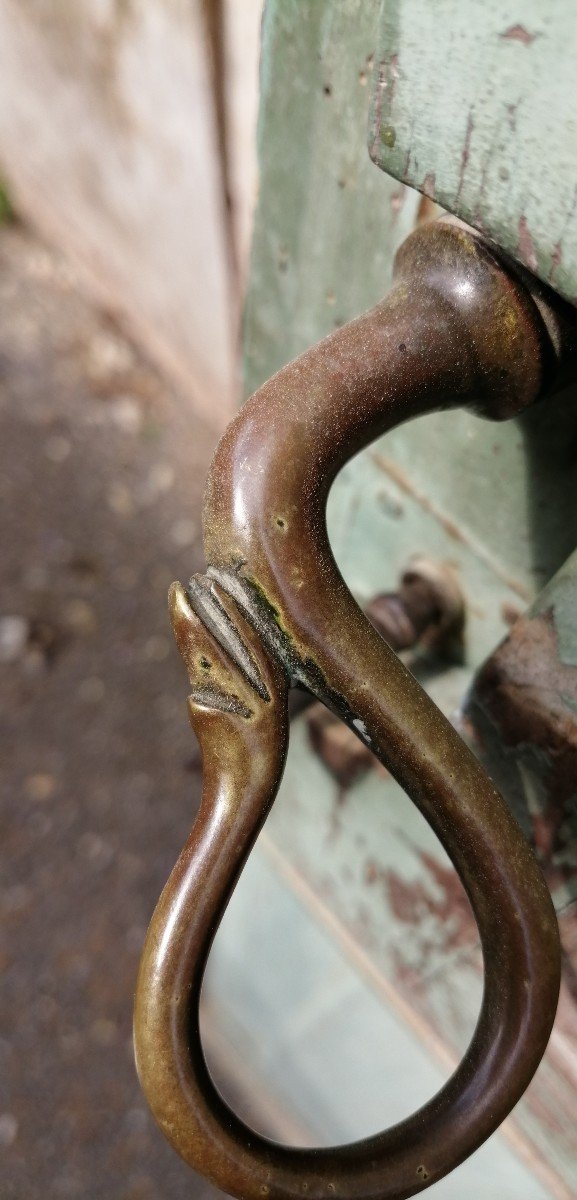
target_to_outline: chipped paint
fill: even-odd
[[[380,869],[374,860],[368,859],[365,869],[365,880],[371,887],[378,881],[384,889],[387,905],[396,921],[414,927],[423,922],[424,918],[432,918],[427,927],[431,931],[422,937],[422,958],[421,969],[426,969],[431,960],[437,962],[440,955],[448,954],[465,946],[469,947],[477,941],[477,933],[473,914],[463,886],[454,870],[440,862],[433,854],[409,843],[411,849],[423,868],[417,878],[406,879],[399,871],[392,868]]]
[[[557,0],[553,6],[537,0],[518,0],[510,5],[504,18],[502,0],[484,0],[483,4],[468,5],[459,0],[445,0],[442,21],[431,0],[382,0],[377,58],[383,65],[383,75],[374,77],[368,140],[372,158],[387,174],[435,199],[438,204],[489,236],[571,302],[577,303],[577,216],[572,198],[577,181],[577,144],[569,116],[574,106],[574,64],[577,57],[577,26],[572,0]],[[450,102],[441,104],[431,101],[439,89],[439,64],[451,63]],[[384,129],[394,129],[394,139],[382,135]],[[391,63],[403,65],[392,76]]]

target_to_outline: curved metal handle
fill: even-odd
[[[203,752],[204,780],[201,811],[154,914],[143,954],[136,997],[135,1038],[138,1071],[151,1108],[175,1150],[219,1187],[244,1200],[318,1198],[402,1200],[436,1181],[477,1148],[503,1120],[531,1080],[549,1039],[559,988],[559,936],[551,900],[533,855],[495,788],[459,736],[367,620],[346,587],[329,549],[324,516],[328,489],[342,463],[378,434],[415,415],[469,402],[493,420],[516,414],[544,391],[558,355],[562,327],[540,293],[534,296],[488,247],[458,223],[443,220],[410,236],[397,258],[395,287],[382,303],[285,368],[250,399],[217,448],[207,485],[204,521],[208,574],[171,590],[172,620],[193,686],[189,712]],[[307,688],[347,722],[400,782],[436,832],[464,882],[479,928],[485,964],[484,998],[477,1028],[461,1064],[440,1092],[409,1119],[365,1141],[329,1149],[294,1149],[272,1143],[247,1128],[216,1093],[205,1063],[199,1037],[198,1004],[203,972],[214,935],[248,853],[278,790],[287,747],[287,689],[290,684]]]

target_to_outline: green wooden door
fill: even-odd
[[[574,227],[577,139],[572,138],[572,112],[559,129],[577,23],[570,4],[459,4],[454,0],[390,0],[382,7],[374,0],[320,0],[308,5],[269,0],[264,13],[259,134],[260,186],[244,332],[245,387],[247,395],[292,357],[377,301],[390,283],[394,252],[418,221],[431,216],[430,196],[475,223],[573,300],[577,287]],[[522,417],[495,427],[468,413],[444,413],[403,426],[350,463],[335,482],[329,504],[329,526],[335,557],[358,600],[392,589],[411,555],[424,553],[457,572],[465,599],[467,619],[463,662],[435,662],[417,653],[409,664],[448,716],[459,712],[475,672],[577,546],[577,410],[574,393],[566,392]],[[432,833],[392,778],[371,769],[346,790],[336,782],[312,749],[305,714],[295,721],[285,782],[258,847],[256,864],[241,885],[215,947],[214,986],[241,952],[259,895],[282,922],[302,923],[301,949],[305,957],[315,929],[329,930],[380,999],[380,1013],[394,1013],[431,1060],[456,1061],[469,1039],[478,1012],[482,971],[476,928],[457,877]],[[577,1019],[567,990],[551,1049],[508,1134],[531,1160],[530,1176],[514,1176],[501,1140],[487,1159],[502,1190],[483,1192],[483,1181],[439,1184],[439,1196],[476,1195],[570,1196],[577,1149],[571,1111],[576,1098],[565,1057],[577,1047]],[[555,901],[562,910],[577,896],[577,872],[566,872],[556,886]],[[353,1060],[356,1034],[353,1028],[339,1038],[344,1062]],[[526,792],[518,815],[529,829],[532,797]],[[287,1088],[299,1049],[295,1038],[293,1055],[283,1060]],[[566,56],[557,73],[561,22]],[[302,1015],[303,998],[294,984],[293,1007]],[[326,1011],[316,1037],[332,1027]],[[550,97],[542,112],[532,92]],[[311,982],[310,1009],[321,1002]],[[244,1030],[257,1058],[259,1042]]]

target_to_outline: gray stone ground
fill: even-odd
[[[148,1115],[134,1073],[131,1042],[132,993],[143,936],[156,899],[188,829],[199,794],[199,761],[186,713],[187,681],[168,625],[165,594],[172,579],[184,579],[201,565],[200,496],[213,439],[186,401],[171,390],[107,317],[82,298],[71,268],[17,225],[0,229],[0,464],[1,850],[0,1151],[1,1200],[38,1200],[82,1197],[86,1200],[188,1200],[210,1194],[164,1143]]]

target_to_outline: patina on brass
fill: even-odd
[[[398,254],[394,288],[383,302],[286,367],[255,394],[228,430],[215,453],[206,491],[204,521],[207,574],[171,591],[174,630],[192,682],[191,719],[203,749],[204,785],[200,814],[154,913],[143,954],[136,996],[135,1035],[138,1072],[152,1110],[175,1150],[219,1187],[244,1200],[318,1198],[402,1200],[435,1182],[476,1149],[502,1121],[527,1087],[546,1047],[555,1013],[559,984],[559,949],[556,917],[537,863],[506,806],[472,753],[359,609],[337,569],[326,537],[325,508],[329,487],[343,463],[379,434],[417,415],[466,403],[495,421],[518,413],[548,390],[566,337],[565,316],[470,231],[446,220],[413,233]],[[218,1095],[207,1072],[199,1037],[198,1001],[207,955],[229,897],[279,787],[287,746],[287,690],[290,685],[306,688],[342,718],[396,777],[445,846],[467,890],[479,928],[485,963],[484,1001],[474,1037],[459,1067],[439,1093],[406,1121],[358,1143],[327,1149],[296,1149],[272,1143],[247,1128]]]
[[[464,649],[465,603],[456,572],[449,563],[439,562],[425,555],[413,555],[401,574],[396,591],[376,594],[362,609],[387,644],[398,652],[419,649],[440,667],[442,661],[462,662]],[[306,722],[311,745],[327,769],[340,786],[335,801],[342,803],[348,788],[366,772],[379,766],[372,751],[341,719],[306,692],[294,690],[289,697],[289,712],[291,719],[308,707]]]

